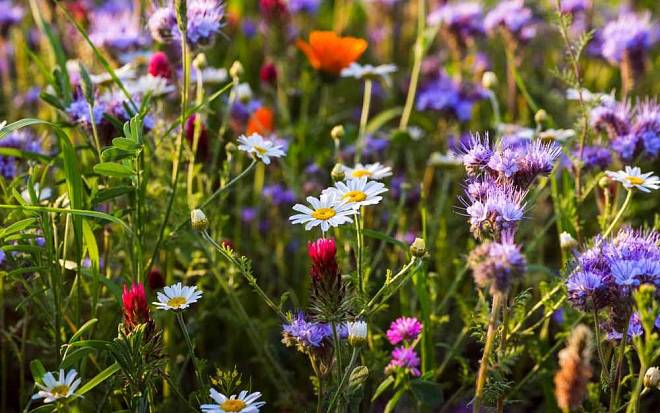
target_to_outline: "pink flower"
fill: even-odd
[[[137,325],[148,323],[150,320],[149,310],[148,308],[144,286],[142,283],[135,283],[129,288],[125,284],[123,288],[122,298],[124,318],[124,326],[128,331],[132,331]]]
[[[401,369],[405,372],[410,374],[413,376],[418,377],[422,374],[419,369],[420,359],[415,350],[410,347],[401,346],[396,348],[392,352],[392,359],[385,369],[386,374],[392,373],[395,369]]]
[[[149,74],[155,77],[160,77],[168,79],[172,78],[172,70],[167,55],[163,52],[155,52],[151,57],[149,63],[148,70]]]
[[[336,278],[339,273],[336,257],[336,246],[334,240],[330,239],[319,239],[309,244],[308,245],[308,254],[312,261],[311,276],[314,281],[329,280]]]
[[[414,341],[422,331],[422,323],[417,319],[413,317],[401,317],[391,323],[390,327],[386,334],[388,339],[393,346],[403,341]]]

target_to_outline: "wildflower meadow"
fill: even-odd
[[[0,413],[36,412],[229,412],[628,413],[660,411],[660,2],[649,0],[0,0]]]

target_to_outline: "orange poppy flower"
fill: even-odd
[[[266,107],[259,107],[250,117],[248,121],[246,133],[248,136],[254,133],[257,133],[263,136],[269,135],[273,131],[274,127],[274,114],[272,110]]]
[[[309,44],[303,40],[298,40],[296,44],[299,49],[306,55],[310,64],[316,69],[334,75],[339,75],[342,69],[347,67],[358,59],[364,52],[368,45],[367,41],[363,39],[351,37],[341,37],[332,31],[314,31],[310,33]]]

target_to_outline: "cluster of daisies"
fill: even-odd
[[[289,218],[293,224],[304,224],[307,231],[319,225],[324,234],[329,228],[352,222],[354,217],[359,214],[361,207],[378,204],[382,199],[381,194],[388,191],[380,180],[392,175],[391,168],[378,163],[363,165],[358,163],[353,168],[343,167],[344,181],[337,181],[334,186],[324,189],[318,198],[310,196],[306,198],[309,205],[295,204],[293,208],[298,213]]]

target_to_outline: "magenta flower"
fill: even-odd
[[[412,341],[416,339],[421,332],[422,328],[422,323],[417,319],[413,317],[401,317],[391,323],[390,327],[386,334],[389,341],[393,346],[403,341]]]
[[[392,352],[392,359],[385,369],[386,374],[389,374],[398,369],[400,369],[406,373],[410,374],[415,377],[419,377],[421,373],[419,369],[420,359],[416,352],[413,348],[404,346],[396,347]]]

